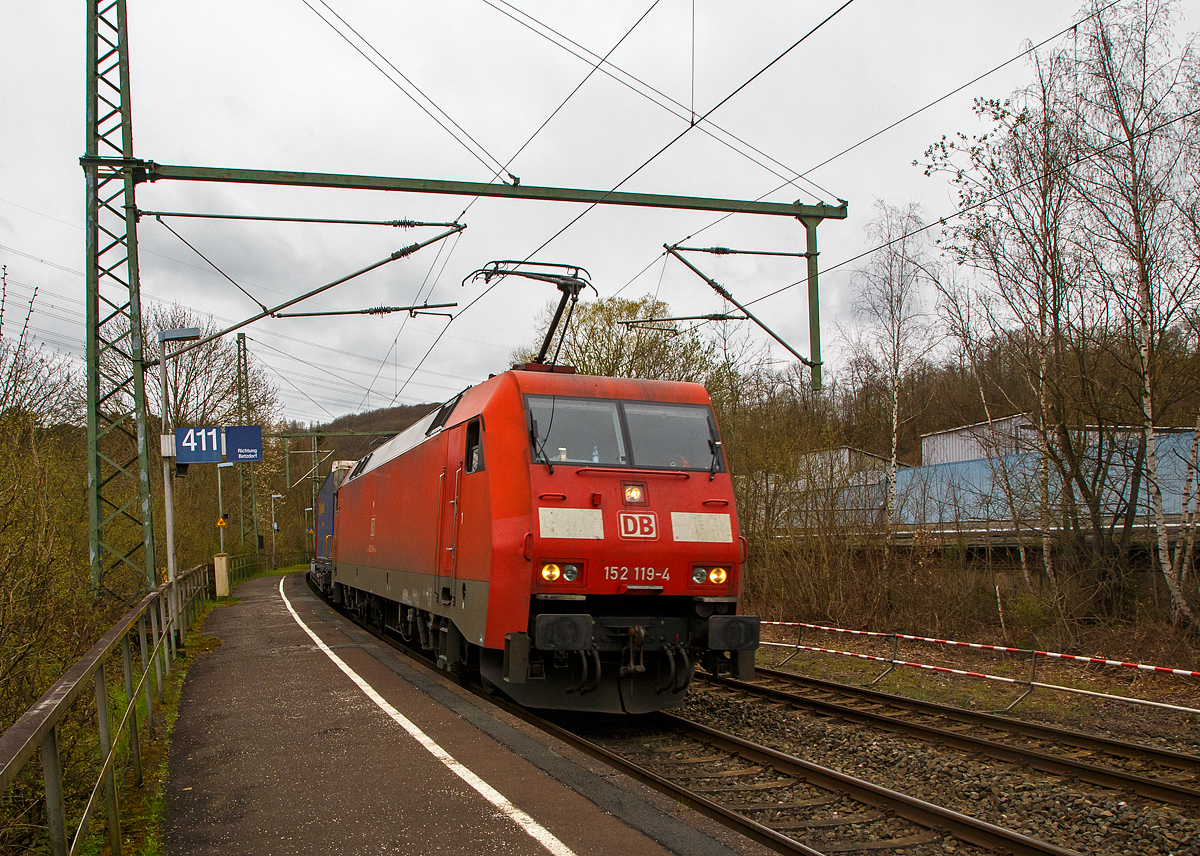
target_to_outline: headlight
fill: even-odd
[[[573,564],[567,564],[562,567],[562,576],[565,581],[569,582],[573,582],[577,580],[579,576],[579,567]]]
[[[645,491],[643,485],[639,484],[626,484],[624,488],[624,497],[626,503],[642,503],[645,499]]]
[[[541,575],[544,581],[549,582],[553,582],[559,579],[561,575],[561,569],[557,564],[551,563],[547,563],[542,566],[541,571]]]
[[[697,584],[705,584],[720,585],[725,583],[729,577],[729,570],[723,567],[713,567],[697,566],[693,568],[692,575],[693,582]]]

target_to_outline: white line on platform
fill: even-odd
[[[431,754],[555,856],[575,856],[574,852],[526,813],[515,806],[504,796],[459,762],[417,726],[392,706],[360,676],[329,648],[301,619],[284,593],[285,578],[280,581],[279,592],[284,603],[293,618],[315,643],[359,688],[362,692]]]

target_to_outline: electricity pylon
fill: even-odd
[[[88,6],[86,151],[81,161],[86,177],[86,231],[87,396],[89,479],[88,483],[91,583],[94,591],[108,590],[124,597],[127,588],[156,585],[156,567],[150,496],[147,416],[143,371],[143,336],[137,256],[135,185],[145,170],[133,156],[125,0],[94,0]]]

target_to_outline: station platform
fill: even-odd
[[[200,854],[505,854],[509,856],[634,853],[645,856],[673,853],[695,856],[746,856],[763,852],[758,846],[628,780],[403,657],[334,612],[311,593],[302,574],[248,580],[235,589],[236,603],[213,608],[200,632],[220,643],[190,662],[169,754],[164,849],[173,856]]]

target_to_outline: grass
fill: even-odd
[[[134,856],[161,856],[163,852],[161,836],[166,810],[165,788],[168,771],[169,750],[174,727],[179,711],[179,700],[188,667],[196,657],[214,649],[222,643],[214,637],[193,633],[187,641],[187,656],[173,661],[170,675],[163,682],[163,701],[155,708],[155,736],[142,743],[143,783],[139,786],[135,784],[131,772],[126,777],[118,797],[121,810],[122,838],[122,852]],[[216,604],[209,602],[195,621],[198,627]],[[103,849],[97,848],[94,853],[107,853],[108,849],[102,836],[94,836],[97,845],[104,844]]]

